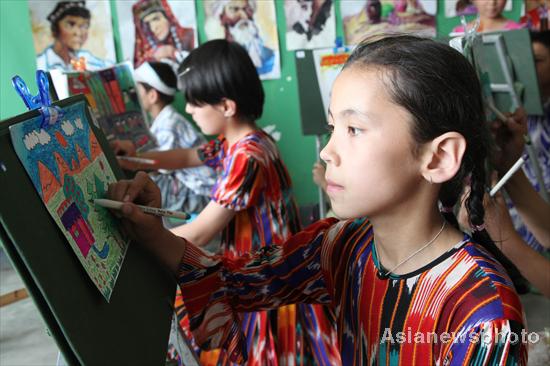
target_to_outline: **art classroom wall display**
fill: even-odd
[[[334,4],[333,0],[311,1],[285,0],[284,4],[286,24],[286,50],[322,48],[330,47],[334,46],[336,35],[336,26]]]
[[[29,9],[34,45],[37,56],[37,68],[44,70],[58,69],[73,70],[71,60],[77,60],[81,57],[86,58],[86,68],[92,70],[112,65],[116,59],[111,19],[110,5],[108,1],[75,1],[71,2],[50,0],[29,0]]]
[[[239,2],[231,2],[224,0],[204,0],[199,2],[203,4],[205,15],[205,31],[208,40],[217,39],[225,39],[239,43],[247,50],[256,68],[261,79],[275,79],[280,78],[280,56],[274,0],[251,0]]]
[[[328,121],[328,112],[330,101],[330,95],[334,81],[338,75],[351,54],[351,50],[346,48],[335,52],[333,47],[328,49],[318,49],[312,51],[317,78],[321,94],[323,105],[323,111],[324,109]]]
[[[449,18],[457,16],[477,14],[477,9],[474,5],[472,0],[445,0],[444,4],[445,8],[445,17]],[[512,0],[507,0],[504,10],[508,11],[512,10]]]
[[[124,259],[128,245],[128,241],[119,230],[119,225],[107,209],[94,206],[89,200],[105,197],[108,184],[116,182],[115,177],[97,140],[89,125],[86,112],[87,104],[83,101],[62,108],[63,116],[56,122],[42,127],[42,117],[40,116],[10,126],[10,134],[15,151],[48,211],[64,235],[90,278],[108,302],[109,301]]]
[[[173,64],[175,68],[198,43],[196,19],[195,1],[163,0],[126,0],[124,1],[116,1],[116,5],[123,56],[124,60],[131,60],[136,68],[145,61],[162,61]]]
[[[345,37],[345,43],[349,45],[356,45],[364,38],[370,35],[389,32],[397,32],[414,33],[422,36],[435,37],[436,33],[436,21],[435,16],[437,12],[437,2],[432,0],[414,0],[410,1],[396,0],[382,0],[379,2],[363,1],[341,1],[340,6],[344,29]]]
[[[93,113],[105,135],[109,139],[132,140],[138,151],[145,151],[156,147],[156,141],[150,132],[145,116],[140,104],[135,83],[133,78],[132,67],[128,61],[108,68],[94,71],[82,71],[62,72],[54,69],[50,74],[60,99],[83,92],[90,104]]]

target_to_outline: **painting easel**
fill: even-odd
[[[476,67],[482,68],[482,72],[488,73],[490,80],[490,88],[494,98],[486,98],[489,108],[494,111],[501,111],[512,112],[523,106],[528,114],[542,115],[542,108],[529,38],[528,30],[519,30],[484,34],[479,34],[481,41],[473,50]],[[531,161],[534,172],[540,188],[540,193],[545,202],[550,202],[550,198],[545,186],[539,160],[528,135],[525,135],[525,147]],[[521,54],[521,60],[514,61],[512,54],[507,51],[510,47],[514,49],[516,54]],[[507,119],[500,113],[494,114],[505,123]],[[523,93],[523,99],[518,94],[518,88]],[[491,50],[495,50],[491,58]]]
[[[10,126],[42,116],[38,109],[31,105],[32,110],[4,121],[0,123],[0,187],[0,240],[8,257],[20,276],[65,360],[70,365],[94,365],[117,364],[152,365],[163,364],[165,360],[174,300],[174,279],[150,254],[138,245],[130,245],[109,303],[106,301],[87,276],[64,235],[52,219],[15,152],[10,137]],[[90,126],[107,160],[118,180],[124,177],[103,133],[90,122]],[[79,95],[52,104],[50,107],[62,109],[80,103],[87,104],[85,96]],[[84,108],[87,119],[92,120],[88,108]],[[33,98],[37,104],[42,99],[38,96]],[[28,229],[32,222],[32,230]]]

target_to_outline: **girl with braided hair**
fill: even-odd
[[[462,55],[445,44],[409,35],[388,35],[364,41],[356,48],[333,85],[328,124],[332,136],[320,155],[326,164],[327,191],[334,211],[343,220],[327,219],[315,223],[279,245],[266,246],[256,252],[233,258],[212,255],[164,229],[160,220],[139,210],[134,203],[158,207],[161,194],[146,174],[138,173],[133,180],[119,182],[109,187],[109,198],[126,202],[122,208],[122,223],[135,239],[149,249],[172,271],[185,295],[191,328],[199,345],[205,348],[223,347],[236,363],[246,359],[246,346],[241,330],[241,312],[271,308],[293,303],[320,303],[332,306],[337,318],[338,341],[343,365],[392,364],[486,365],[527,364],[527,344],[522,307],[513,282],[521,289],[521,278],[511,263],[506,261],[484,230],[483,196],[486,188],[487,133],[479,81],[475,70]],[[466,183],[471,188],[467,204],[474,230],[473,237],[461,232],[450,207],[456,204]]]

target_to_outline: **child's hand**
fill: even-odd
[[[132,157],[137,155],[135,146],[132,141],[128,140],[114,140],[109,142],[110,147],[114,151],[115,155],[129,156]]]
[[[122,180],[116,183],[109,185],[108,189],[107,198],[118,201],[126,202],[120,211],[116,212],[117,216],[121,216],[124,229],[129,234],[131,238],[139,242],[147,244],[153,244],[161,235],[165,230],[160,217],[142,212],[135,204],[137,204],[159,208],[161,205],[161,195],[159,189],[146,173],[142,172],[138,172],[133,180]]]
[[[491,122],[491,129],[494,135],[499,151],[496,152],[493,162],[499,173],[503,174],[516,162],[523,153],[525,142],[523,136],[527,134],[527,117],[524,109],[520,107],[512,114],[507,114],[508,119],[506,123],[499,120]]]

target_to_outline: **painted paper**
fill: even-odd
[[[86,102],[80,102],[62,109],[64,113],[63,118],[51,125],[41,126],[43,120],[41,116],[11,126],[10,131],[12,142],[17,155],[31,179],[34,186],[52,217],[66,238],[90,278],[108,302],[109,301],[124,259],[128,244],[127,240],[118,229],[119,225],[109,211],[91,204],[90,200],[104,197],[109,184],[117,181],[97,140],[90,128],[86,112]]]
[[[256,68],[261,79],[275,79],[280,77],[280,59],[275,8],[273,0],[203,0],[205,15],[205,31],[208,40],[217,39],[225,39],[239,43],[247,50]]]
[[[54,69],[71,70],[80,67],[78,62],[81,58],[85,58],[85,67],[89,70],[94,70],[112,65],[116,59],[111,19],[110,5],[108,1],[66,1],[44,0],[29,0],[29,9],[34,45],[37,56],[37,68],[45,71]]]
[[[159,0],[127,0],[116,2],[116,6],[120,33],[122,50],[124,60],[132,61],[135,68],[147,61],[162,61],[172,64],[174,68],[185,58],[190,51],[198,45],[196,26],[195,1]]]
[[[394,32],[407,33],[413,33],[420,36],[435,37],[436,33],[436,22],[435,17],[437,9],[437,2],[430,0],[365,0],[361,1],[341,1],[341,15],[343,19],[345,38],[346,44],[359,44],[365,37],[375,34]]]
[[[127,62],[113,66],[113,67],[95,71],[71,72],[60,74],[55,72],[51,74],[58,96],[62,98],[82,93],[85,95],[91,107],[93,115],[97,120],[101,129],[109,139],[129,140],[133,141],[138,151],[148,150],[156,146],[156,142],[151,134],[138,98],[136,86],[133,77],[131,64]],[[60,95],[63,85],[67,86],[67,95]]]
[[[286,38],[286,48],[289,50],[323,48],[334,46],[336,37],[334,4],[333,0],[321,0],[317,1],[307,0],[285,0]]]
[[[457,16],[477,14],[477,9],[472,0],[445,0],[444,4],[445,8],[445,17],[450,18]],[[512,0],[507,0],[504,10],[507,11],[512,11]]]
[[[313,50],[313,55],[317,78],[318,81],[322,99],[324,111],[328,118],[328,110],[330,103],[330,99],[333,83],[351,54],[351,50],[344,50],[335,53],[333,48],[328,49]]]

